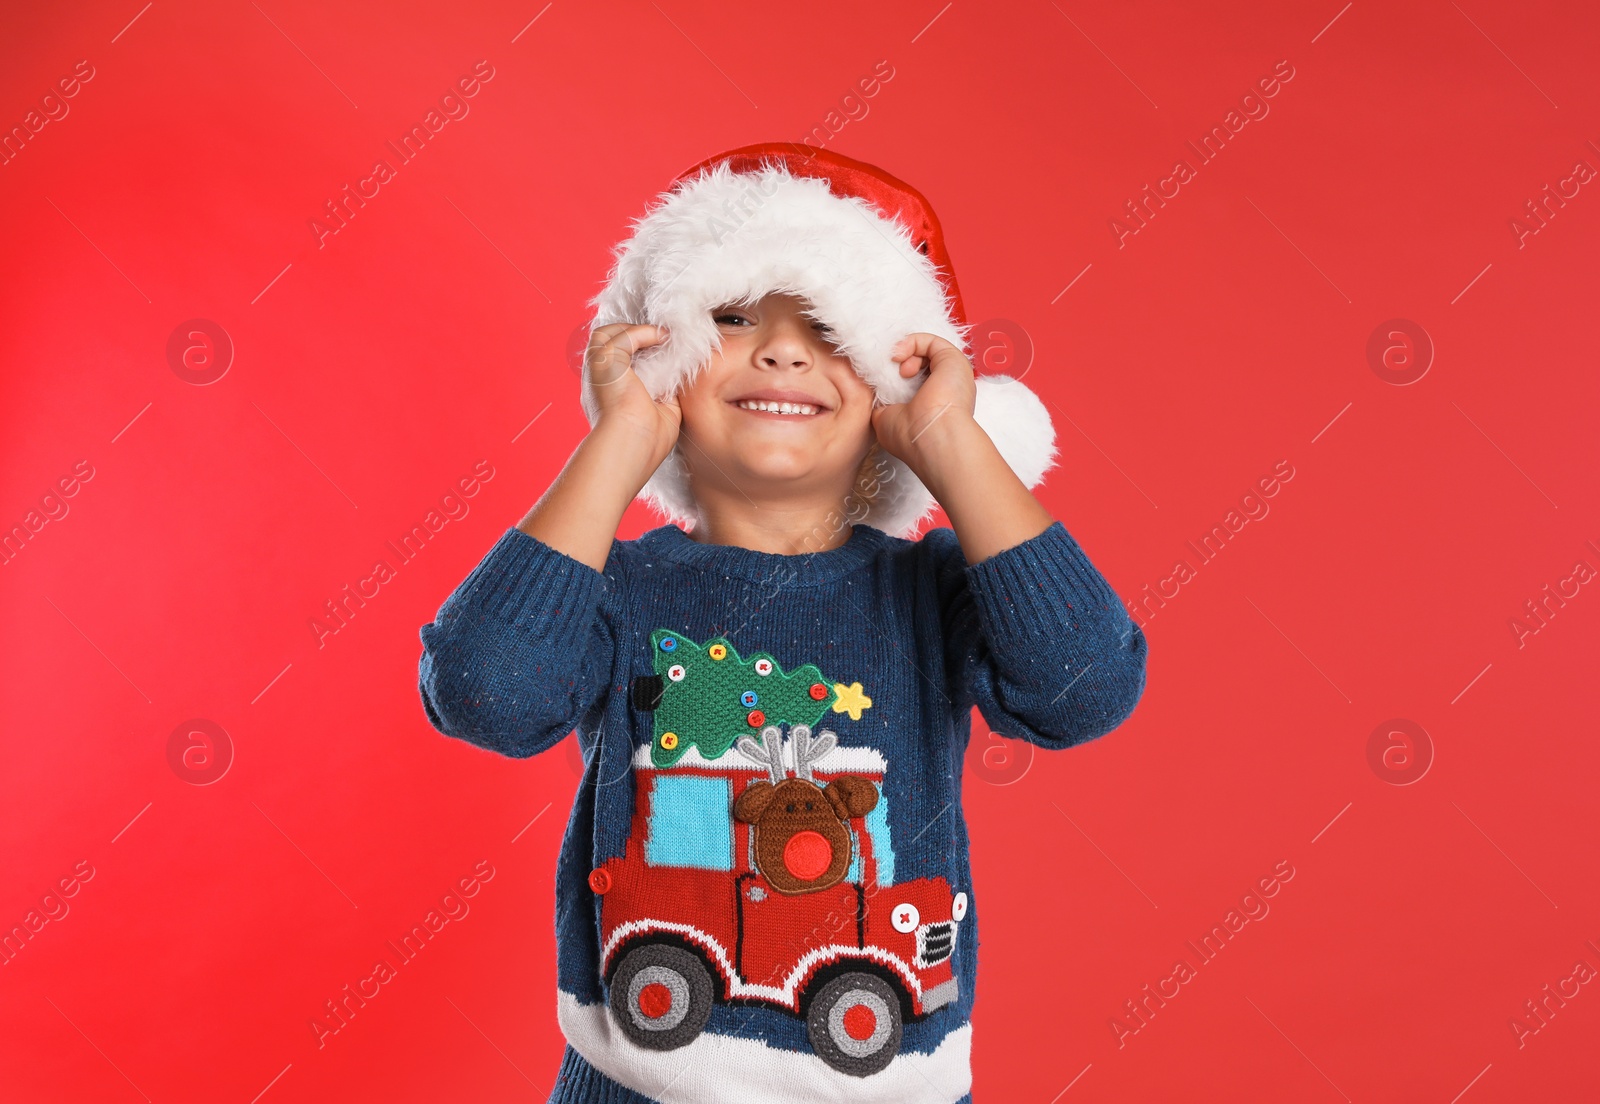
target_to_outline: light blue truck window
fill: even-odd
[[[891,840],[886,799],[879,784],[879,799],[873,809],[866,814],[865,823],[872,840],[876,864],[878,886],[893,885],[895,857]]]
[[[733,835],[731,809],[731,781],[725,778],[685,774],[657,774],[654,779],[644,857],[648,865],[688,867],[721,871],[733,870]]]

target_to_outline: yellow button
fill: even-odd
[[[725,645],[718,643],[710,646],[708,650],[709,657],[715,660],[720,661],[726,657],[728,649]]]
[[[678,744],[678,738],[677,734],[669,731],[663,734],[661,738],[661,746],[668,750],[674,750]]]

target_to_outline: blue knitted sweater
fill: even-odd
[[[592,1081],[550,1099],[604,1100],[960,1102],[970,1093],[970,1013],[975,995],[978,905],[961,802],[962,766],[975,705],[996,732],[1053,750],[1110,733],[1132,712],[1145,687],[1146,637],[1060,521],[1037,536],[970,567],[952,530],[939,527],[910,542],[858,524],[841,547],[790,556],[696,542],[674,525],[615,543],[602,573],[512,527],[421,629],[420,692],[429,721],[442,733],[518,759],[550,749],[576,728],[585,764],[557,864],[558,1018],[570,1048],[562,1082],[575,1061]]]

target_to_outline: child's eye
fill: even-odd
[[[740,326],[749,324],[749,320],[742,315],[730,313],[720,313],[713,316],[714,321],[719,325]]]

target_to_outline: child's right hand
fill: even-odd
[[[678,440],[682,414],[677,398],[656,402],[632,367],[632,358],[639,351],[663,343],[668,332],[652,325],[618,323],[595,329],[584,357],[598,410],[591,430],[578,445],[561,472],[517,527],[523,532],[597,571],[605,570],[619,523],[631,502],[669,454]]]
[[[616,323],[600,327],[592,333],[586,356],[591,381],[600,413],[593,430],[634,442],[641,439],[648,443],[648,467],[642,478],[648,479],[675,446],[681,426],[681,409],[676,397],[660,401],[653,398],[632,367],[632,356],[643,350],[659,344],[667,338],[667,330],[653,325]]]

